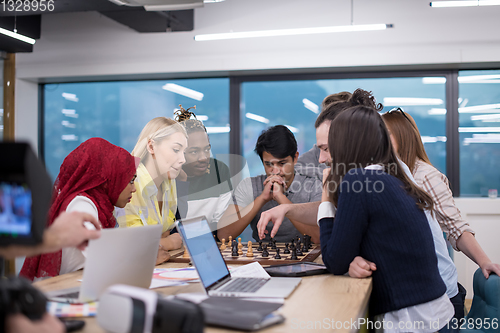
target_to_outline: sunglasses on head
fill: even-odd
[[[398,107],[393,109],[392,109],[387,112],[389,114],[397,112],[401,113],[408,121],[411,125],[413,127],[414,127],[413,123],[407,115],[403,110],[402,108]]]

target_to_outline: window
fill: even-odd
[[[241,116],[243,124],[243,155],[247,159],[251,175],[256,175],[265,172],[259,158],[253,151],[258,137],[265,128],[280,124],[288,126],[295,135],[298,143],[299,155],[307,151],[316,143],[314,123],[321,106],[321,102],[327,95],[344,91],[352,92],[359,87],[372,92],[378,102],[384,105],[383,111],[387,111],[395,107],[401,107],[414,118],[422,136],[426,150],[432,163],[442,172],[446,174],[446,102],[445,89],[446,81],[445,77],[402,77],[397,78],[336,79],[324,80],[269,81],[263,82],[243,82],[242,89]]]
[[[460,190],[462,196],[487,196],[490,189],[500,189],[500,175],[499,171],[500,159],[500,70],[492,70],[490,71],[460,71],[458,79],[459,83],[459,127],[460,169]]]
[[[3,110],[4,104],[3,95],[4,75],[3,70],[4,72],[4,62],[1,58],[0,61],[0,79],[1,77],[0,84],[0,141],[3,141],[4,125],[3,117],[4,113],[4,108]]]
[[[48,84],[44,85],[44,138],[43,147],[46,166],[52,177],[56,177],[63,159],[82,142],[92,137],[101,137],[131,152],[141,131],[145,124],[155,117],[161,116],[172,117],[179,104],[186,108],[196,105],[195,113],[204,123],[210,136],[213,155],[229,153],[229,80],[221,78],[201,79],[133,81]]]

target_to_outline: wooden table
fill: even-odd
[[[369,297],[372,287],[371,278],[365,279],[356,279],[344,276],[336,276],[329,274],[324,274],[303,278],[301,283],[291,296],[285,300],[285,304],[279,311],[286,319],[284,323],[267,328],[259,332],[293,332],[332,331],[332,324],[345,327],[341,329],[335,329],[339,332],[354,332],[358,330],[350,326],[351,321],[356,323],[359,318],[363,318],[365,315]],[[33,284],[44,292],[77,286],[82,276],[82,271],[78,271],[37,282]],[[155,289],[159,293],[167,295],[194,292],[203,292],[204,290],[200,283],[190,283],[185,286],[168,287]],[[85,318],[86,326],[81,332],[105,332],[98,325],[94,317]],[[206,327],[205,332],[234,332],[236,331],[210,327]],[[157,267],[188,267],[183,263],[167,263]]]

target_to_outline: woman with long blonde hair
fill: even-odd
[[[163,232],[158,253],[157,264],[167,261],[170,256],[168,250],[180,248],[182,241],[179,235],[170,233],[174,225],[177,208],[177,193],[174,179],[178,176],[185,161],[184,152],[187,146],[187,135],[184,127],[172,119],[164,117],[157,117],[148,122],[140,134],[137,143],[132,152],[133,156],[140,158],[141,162],[137,170],[137,177],[135,181],[136,190],[131,201],[125,208],[116,210],[115,214],[120,227],[135,227],[161,223],[163,227]]]

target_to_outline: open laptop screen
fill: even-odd
[[[201,217],[182,221],[179,222],[178,227],[190,254],[192,260],[197,270],[201,280],[206,289],[229,274],[228,269],[219,250],[216,242],[210,229],[206,218]]]

